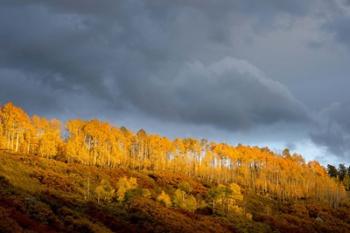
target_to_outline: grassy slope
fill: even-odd
[[[253,221],[238,216],[230,219],[203,213],[192,213],[172,208],[166,208],[154,200],[157,195],[162,189],[171,194],[179,183],[185,180],[193,186],[193,195],[205,196],[209,186],[193,179],[179,175],[155,174],[117,169],[90,167],[78,164],[68,164],[58,161],[30,156],[24,156],[4,153],[0,153],[0,232],[143,232],[274,232],[350,232],[350,204],[344,204],[341,208],[331,209],[325,205],[310,203],[286,203],[282,205],[267,197],[259,197],[252,194],[246,194],[246,201],[247,210],[253,214]],[[150,189],[153,197],[148,199],[142,197],[136,198],[125,204],[120,204],[116,202],[98,204],[93,197],[88,201],[84,199],[87,188],[87,177],[89,177],[91,190],[94,190],[101,179],[107,179],[114,185],[121,176],[136,177],[140,187]],[[318,215],[322,220],[316,220]]]

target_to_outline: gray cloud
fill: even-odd
[[[59,111],[63,109],[59,107],[55,97],[55,91],[51,90],[34,79],[28,78],[29,74],[24,75],[23,73],[17,71],[5,69],[0,69],[0,104],[2,104],[10,101],[19,104],[30,111],[30,113],[34,113],[41,112],[44,107],[48,113],[55,111]]]
[[[311,139],[317,144],[325,146],[331,153],[342,157],[349,160],[350,154],[350,103],[335,103],[330,106],[324,109],[318,117],[318,123],[317,128],[311,134]]]
[[[65,2],[59,4],[55,1],[31,1],[25,6],[21,6],[12,1],[1,9],[1,22],[16,18],[11,24],[5,24],[1,33],[1,42],[0,65],[4,67],[37,74],[29,77],[38,80],[52,88],[73,93],[77,90],[84,90],[97,98],[103,98],[114,107],[131,105],[156,117],[172,120],[213,125],[230,129],[240,129],[259,124],[270,124],[280,121],[298,121],[306,118],[302,107],[282,85],[258,74],[257,68],[247,62],[231,58],[223,59],[224,55],[232,50],[228,44],[229,34],[224,32],[235,15],[230,16],[227,7],[244,11],[250,7],[244,3],[233,4],[225,2],[214,6],[210,1],[204,3],[204,7],[194,1],[183,4],[176,2],[169,5],[161,1],[143,4],[137,1],[114,2],[104,1],[100,4],[90,1],[85,4]],[[224,22],[223,28],[212,26],[217,22]],[[212,18],[224,13],[217,21]],[[223,68],[224,72],[218,72],[219,67]],[[282,10],[287,10],[280,5],[276,4]],[[275,4],[263,6],[270,8]],[[232,22],[233,27],[239,23]]]
[[[277,82],[265,77],[263,73],[257,68],[246,61],[230,57],[227,57],[214,63],[206,65],[200,62],[195,62],[187,64],[175,73],[167,77],[163,73],[150,77],[140,85],[140,80],[129,79],[124,81],[122,85],[125,98],[130,100],[137,107],[150,114],[173,120],[214,125],[225,129],[242,129],[261,124],[272,124],[280,121],[291,122],[302,122],[307,120],[307,114],[302,104],[298,102],[284,86]]]
[[[326,15],[328,20],[326,20],[322,26],[322,29],[332,34],[334,40],[348,47],[350,47],[350,2],[347,0],[335,0],[330,2],[333,4],[330,4],[332,11],[328,11]]]

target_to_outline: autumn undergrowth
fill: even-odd
[[[0,152],[0,204],[0,232],[20,232],[26,230],[37,232],[214,232],[345,232],[350,228],[350,204],[349,200],[343,202],[338,209],[333,209],[328,206],[315,202],[300,201],[281,203],[269,196],[262,196],[252,192],[247,193],[243,189],[244,197],[235,211],[228,209],[213,209],[210,203],[210,193],[218,189],[217,184],[205,182],[180,174],[168,174],[164,172],[155,172],[131,170],[126,169],[98,167],[60,161],[33,156]],[[196,202],[194,208],[193,198]]]

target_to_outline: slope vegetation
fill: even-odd
[[[350,203],[345,200],[335,209],[324,203],[308,201],[281,202],[273,198],[248,194],[243,189],[244,199],[240,206],[251,215],[246,216],[239,213],[225,214],[218,212],[214,214],[211,208],[205,207],[194,210],[185,209],[175,205],[167,206],[159,199],[159,194],[163,191],[171,196],[184,184],[189,184],[193,187],[189,194],[195,196],[199,199],[208,199],[209,191],[216,187],[184,175],[172,175],[165,173],[159,173],[128,170],[116,168],[91,167],[87,165],[68,163],[34,156],[11,154],[2,152],[0,158],[0,232],[151,232],[319,232],[347,232],[350,228]],[[137,182],[137,187],[127,192],[127,197],[122,201],[118,200],[117,191],[114,198],[98,200],[98,188],[101,184],[101,179],[109,182],[114,190],[118,190],[118,182],[124,177],[134,177]],[[86,192],[89,181],[91,193],[88,199]],[[149,194],[145,195],[139,190],[149,190]]]

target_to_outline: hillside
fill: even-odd
[[[334,209],[325,204],[302,201],[286,202],[282,204],[273,199],[252,194],[244,195],[244,204],[247,212],[251,213],[253,219],[237,214],[226,216],[212,213],[208,208],[199,209],[193,212],[173,207],[166,207],[156,200],[161,189],[171,193],[178,188],[181,183],[188,182],[193,188],[191,194],[205,197],[211,186],[186,176],[160,173],[140,172],[114,168],[103,168],[77,164],[70,164],[29,155],[24,156],[6,153],[1,153],[0,160],[0,232],[149,232],[311,232],[347,232],[350,228],[350,203],[343,202],[338,208]],[[119,179],[124,176],[137,178],[137,189],[147,189],[151,192],[149,196],[145,196],[135,193],[122,202],[112,199],[108,201],[103,200],[98,203],[96,193],[92,192],[89,200],[86,199],[85,187],[89,176],[91,190],[95,190],[102,179],[107,180],[115,187]]]
[[[48,119],[37,116],[30,116],[22,109],[8,103],[0,108],[0,232],[262,232],[350,232],[350,202],[347,194],[349,175],[343,165],[339,171],[334,167],[328,171],[316,161],[306,162],[300,154],[291,154],[287,148],[281,155],[268,149],[241,145],[235,146],[190,138],[177,138],[173,140],[157,135],[153,135],[141,130],[135,133],[123,127],[117,127],[97,119],[91,120],[73,119],[63,123],[56,119]]]

